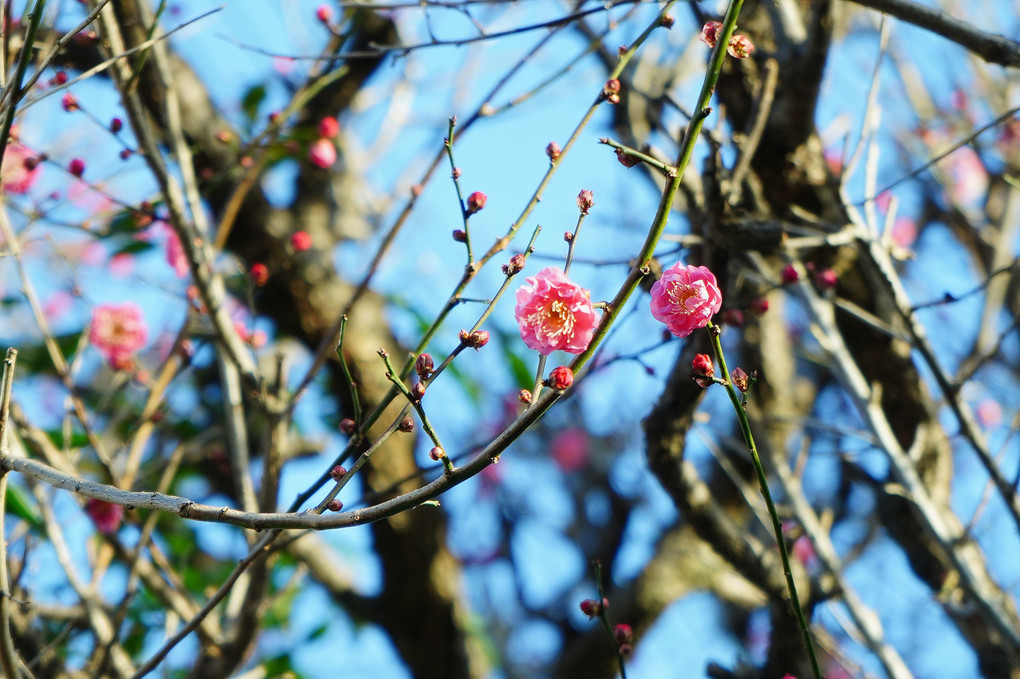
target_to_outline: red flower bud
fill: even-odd
[[[531,391],[526,389],[521,389],[518,393],[518,399],[521,403],[530,404],[533,397]]]
[[[309,249],[313,243],[311,237],[306,231],[298,231],[290,236],[290,246],[297,252],[302,252]]]
[[[547,381],[549,386],[554,389],[562,391],[567,389],[572,385],[574,377],[572,370],[566,366],[560,366],[552,370]]]
[[[452,236],[454,241],[459,242],[465,242],[467,238],[466,231],[459,229],[452,231]]]
[[[328,507],[329,511],[338,512],[342,510],[343,504],[340,500],[334,499],[330,501]]]
[[[331,21],[332,17],[332,13],[331,8],[324,4],[318,7],[316,11],[316,17],[320,23],[327,24]]]
[[[757,315],[761,315],[767,312],[769,308],[769,303],[767,299],[759,297],[753,300],[749,305],[749,310]]]
[[[745,321],[744,315],[742,311],[738,309],[728,309],[722,313],[722,323],[734,327],[742,327]]]
[[[344,434],[349,435],[355,433],[356,429],[356,424],[353,419],[349,418],[345,418],[340,421],[339,426],[339,431]]]
[[[633,632],[631,627],[626,624],[617,624],[614,628],[614,639],[618,645],[629,644],[633,639]]]
[[[330,473],[331,478],[335,481],[339,481],[346,475],[347,471],[343,466],[338,465],[333,467]]]
[[[447,456],[445,452],[441,447],[436,446],[431,449],[429,453],[430,458],[434,461],[439,461]]]
[[[784,284],[788,284],[796,282],[799,280],[799,273],[793,264],[788,264],[781,270],[781,279]]]
[[[317,126],[317,132],[320,138],[334,138],[339,134],[340,128],[337,119],[331,116],[326,116],[321,119]]]
[[[76,98],[71,92],[66,92],[62,98],[62,107],[67,112],[72,112],[80,109],[80,107]]]
[[[488,197],[483,192],[475,191],[468,196],[467,201],[467,210],[468,214],[473,214],[478,212],[484,208]]]
[[[670,15],[666,14],[661,16],[659,21],[659,25],[667,29],[671,29],[675,23],[675,19]]]
[[[399,430],[405,433],[409,433],[413,431],[415,426],[414,420],[409,416],[405,416],[401,422],[399,426]]]
[[[253,284],[258,287],[265,285],[269,277],[269,272],[267,266],[264,264],[259,262],[252,265],[249,273]]]
[[[592,599],[585,599],[580,604],[580,608],[583,613],[590,618],[598,617],[602,613],[602,608],[599,601]]]
[[[714,366],[711,357],[705,354],[697,354],[692,362],[692,377],[701,387],[706,388],[712,384],[712,379],[714,375]]]
[[[838,282],[837,274],[830,268],[825,269],[814,273],[814,279],[819,288],[824,290],[834,288]]]
[[[421,382],[417,382],[413,387],[411,391],[412,397],[417,401],[421,400],[425,394],[426,389],[425,385]]]
[[[115,117],[111,120],[109,128],[112,133],[116,134],[120,132],[123,127],[123,122],[119,117]]]
[[[468,339],[468,344],[475,349],[478,350],[487,344],[490,336],[488,331],[480,330],[471,333]]]
[[[560,146],[554,141],[548,144],[546,148],[546,154],[551,161],[555,161],[560,157],[562,152]]]

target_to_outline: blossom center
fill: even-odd
[[[668,292],[669,298],[675,308],[680,312],[688,315],[694,311],[695,303],[701,296],[698,290],[693,286],[685,284],[679,281],[674,281],[669,287]]]
[[[550,339],[562,337],[572,338],[574,334],[575,318],[573,313],[568,306],[559,300],[554,300],[549,305],[540,309],[528,319],[530,324],[537,328],[541,334]]]

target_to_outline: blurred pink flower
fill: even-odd
[[[546,355],[558,350],[579,354],[589,346],[598,322],[589,291],[572,282],[559,268],[549,267],[526,279],[526,283],[516,293],[515,317],[519,325],[522,339],[528,347]]]
[[[135,263],[135,258],[133,254],[129,252],[120,252],[110,257],[108,264],[108,270],[111,275],[117,278],[124,278],[128,276],[133,272]]]
[[[891,236],[892,242],[903,248],[908,248],[912,246],[916,240],[918,233],[916,223],[911,217],[902,216],[896,218],[892,227]]]
[[[334,164],[337,158],[337,152],[334,143],[328,139],[321,138],[313,142],[309,149],[309,159],[312,164],[323,169],[328,169]]]
[[[952,198],[955,202],[965,206],[974,206],[986,195],[989,181],[987,172],[984,165],[976,151],[966,146],[955,151],[948,159],[950,163],[948,168],[951,179],[950,193]]]
[[[107,535],[115,534],[122,521],[124,511],[123,506],[92,498],[88,500],[85,506],[85,510],[95,525],[98,531]]]
[[[183,278],[187,276],[189,269],[189,264],[180,240],[176,232],[170,224],[163,222],[166,238],[165,246],[166,250],[166,260],[174,270],[178,278]]]
[[[52,320],[59,319],[67,314],[71,309],[73,298],[71,294],[63,290],[58,290],[51,294],[42,307],[46,317]]]
[[[37,179],[41,171],[41,167],[37,157],[28,147],[16,142],[8,143],[0,170],[0,187],[5,192],[15,194],[25,194]]]
[[[1002,420],[1002,408],[998,402],[990,398],[986,398],[976,405],[975,414],[979,424],[985,427],[994,427],[1000,424]]]
[[[654,283],[651,289],[651,312],[654,318],[665,324],[671,333],[680,338],[687,337],[697,329],[707,326],[713,315],[719,311],[722,301],[722,296],[713,273],[708,268],[701,266],[686,266],[678,263],[665,271],[659,280]]]
[[[101,305],[93,309],[92,320],[90,326],[90,341],[103,355],[114,368],[124,368],[130,364],[132,354],[144,346],[147,339],[147,330],[141,309],[134,302],[128,302],[121,305]]]
[[[561,430],[550,443],[552,458],[556,465],[565,473],[571,473],[584,468],[588,461],[589,451],[588,436],[582,428],[576,427],[572,427]]]

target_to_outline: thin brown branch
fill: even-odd
[[[928,8],[916,3],[905,0],[849,0],[849,1],[887,14],[930,31],[962,46],[987,62],[1008,67],[1020,67],[1020,43],[1000,35],[980,30],[968,23],[952,17],[945,12]]]

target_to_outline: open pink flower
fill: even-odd
[[[41,170],[41,166],[36,155],[28,147],[16,142],[8,143],[0,170],[0,187],[5,192],[15,194],[25,194],[37,178]]]
[[[90,326],[90,341],[104,356],[112,366],[118,369],[130,365],[132,354],[145,345],[147,338],[147,330],[141,309],[134,303],[128,302],[122,305],[100,305],[94,309]]]
[[[572,282],[559,268],[549,267],[526,279],[526,283],[516,293],[515,317],[519,325],[522,339],[528,347],[546,355],[558,350],[579,354],[589,346],[598,322],[589,291]]]
[[[680,338],[687,337],[696,330],[706,326],[721,307],[722,296],[713,273],[706,267],[685,266],[678,262],[665,271],[659,280],[654,283],[651,289],[651,312],[654,318],[664,323],[672,334]]]

